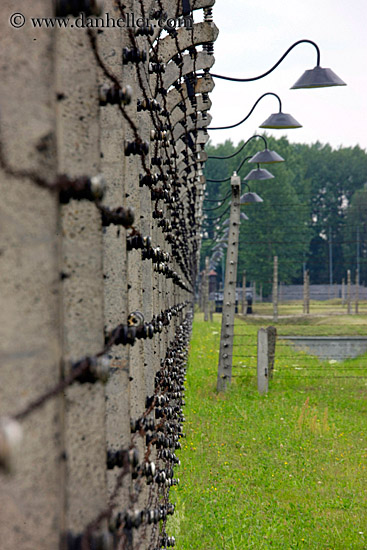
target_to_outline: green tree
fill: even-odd
[[[345,225],[343,231],[343,250],[345,261],[345,267],[354,270],[357,268],[357,255],[359,255],[360,280],[362,284],[367,284],[367,182],[362,189],[358,189],[354,194],[345,215]]]
[[[258,185],[259,193],[264,199],[264,204],[248,207],[248,214],[251,219],[247,224],[253,239],[260,244],[253,255],[253,247],[246,249],[241,244],[239,259],[240,269],[246,268],[251,278],[265,281],[271,279],[271,256],[277,254],[279,258],[280,279],[285,282],[302,283],[302,264],[306,264],[310,272],[312,283],[329,282],[329,239],[331,233],[333,261],[333,279],[336,283],[341,280],[355,255],[356,245],[356,231],[352,227],[356,208],[351,201],[358,190],[362,189],[367,177],[367,154],[360,147],[332,149],[328,144],[290,144],[286,138],[277,139],[265,135],[270,149],[276,150],[287,161],[279,165],[272,165],[267,167],[277,178]],[[203,252],[210,254],[218,238],[216,227],[228,217],[229,198],[218,207],[218,200],[226,196],[230,190],[230,182],[210,182],[230,177],[243,158],[263,148],[262,140],[258,139],[250,142],[240,154],[224,160],[209,159],[205,168],[207,183],[204,209],[207,216],[204,226],[208,233],[209,239],[203,241]],[[236,146],[229,140],[217,146],[207,144],[208,155],[221,156],[231,155],[245,142],[241,142]],[[253,166],[246,162],[239,173],[243,177]],[[362,247],[366,241],[361,228],[361,258],[363,262]],[[240,228],[242,237],[247,230]],[[359,201],[357,193],[354,203]]]
[[[242,207],[250,219],[241,223],[239,250],[239,273],[245,268],[249,279],[263,285],[264,296],[268,294],[271,290],[273,274],[273,257],[278,255],[279,275],[279,280],[285,283],[290,283],[302,277],[302,266],[309,247],[310,233],[308,226],[308,211],[304,208],[291,184],[292,174],[285,166],[272,166],[271,171],[276,177],[272,180],[268,180],[251,186],[251,190],[255,191],[263,198],[263,202]]]

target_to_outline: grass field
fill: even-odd
[[[320,301],[310,300],[310,315],[311,319],[315,316],[347,316],[347,305],[342,303],[341,299],[332,299],[324,301]],[[290,316],[288,315],[303,317],[303,301],[298,301],[294,300],[289,302],[280,302],[278,305],[278,311],[279,315]],[[258,302],[253,305],[254,313],[260,315],[273,315],[273,308],[272,303],[266,302]],[[360,314],[366,316],[367,314],[367,300],[359,301],[358,310]],[[351,312],[355,314],[355,303],[351,302]],[[351,320],[354,315],[348,316]]]
[[[236,339],[234,376],[230,390],[224,395],[215,391],[220,331],[220,315],[214,315],[214,323],[204,323],[200,314],[195,317],[187,377],[185,437],[179,457],[183,465],[175,470],[181,485],[171,488],[171,495],[177,510],[169,523],[168,532],[175,535],[177,550],[313,549],[322,550],[367,550],[367,356],[342,363],[323,361],[295,351],[287,345],[278,346],[274,375],[268,396],[259,396],[256,389],[256,336],[258,327],[272,324],[258,319],[236,320]],[[289,320],[281,320],[277,327],[280,334],[333,334],[367,334],[367,318],[362,316],[337,316],[330,318],[308,318],[307,323],[291,324]]]

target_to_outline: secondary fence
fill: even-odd
[[[214,61],[213,44],[218,34],[210,12],[215,0],[133,0],[126,2],[104,0],[104,13],[99,13],[101,2],[93,0],[40,0],[36,2],[17,2],[16,11],[9,0],[2,6],[0,102],[0,167],[2,239],[0,250],[2,299],[0,390],[0,537],[2,550],[69,550],[150,549],[174,546],[175,540],[166,533],[167,517],[175,511],[169,500],[169,487],[179,482],[174,473],[184,418],[182,412],[187,351],[191,327],[193,293],[200,243],[201,205],[204,192],[203,163],[213,82],[208,72]],[[203,22],[193,23],[193,12],[203,11]],[[98,28],[96,14],[105,21],[108,14],[110,24]],[[49,18],[37,28],[31,23],[34,18]],[[144,23],[131,27],[132,15]],[[82,13],[87,28],[77,28]]]
[[[240,369],[257,378],[257,385],[259,393],[266,393],[271,390],[272,378],[274,382],[285,380],[291,384],[295,384],[301,389],[313,379],[327,380],[329,382],[353,379],[358,379],[362,380],[367,378],[367,336],[279,336],[275,327],[260,328],[257,332],[257,339],[250,335],[246,324],[237,321],[234,326],[234,358],[235,376],[239,376]]]

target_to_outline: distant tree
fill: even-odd
[[[272,166],[271,170],[277,178],[268,180],[251,185],[251,190],[255,190],[263,198],[263,203],[253,204],[243,207],[250,220],[241,222],[239,250],[239,274],[245,268],[249,279],[263,285],[264,295],[268,294],[272,288],[273,266],[273,257],[278,255],[279,275],[279,280],[286,283],[290,283],[301,276],[303,263],[309,247],[310,233],[308,226],[308,211],[300,201],[290,182],[291,174],[285,166]]]
[[[290,144],[285,137],[278,139],[265,135],[270,149],[276,150],[287,162],[267,167],[277,178],[256,185],[250,184],[264,199],[264,204],[243,208],[251,219],[241,225],[241,240],[239,258],[239,274],[245,267],[250,277],[266,284],[271,278],[272,255],[278,255],[280,279],[285,282],[301,283],[303,263],[310,269],[311,283],[324,283],[329,281],[329,240],[331,232],[333,263],[333,281],[339,282],[352,262],[356,249],[356,232],[353,228],[353,221],[360,196],[357,192],[362,189],[367,177],[367,154],[360,147],[332,149],[329,144]],[[263,148],[262,140],[258,139],[250,142],[240,154],[225,160],[209,159],[205,168],[205,175],[208,180],[204,208],[207,218],[204,225],[210,239],[203,240],[202,263],[221,236],[217,229],[228,216],[229,198],[218,207],[218,200],[223,198],[230,190],[230,182],[210,182],[210,180],[229,178],[238,167],[243,158]],[[209,143],[206,150],[209,155],[228,156],[235,152],[244,142],[235,145],[229,139],[216,147]],[[239,173],[242,178],[253,167],[246,162]],[[366,241],[360,228],[361,247]],[[358,215],[363,219],[363,207]],[[363,275],[367,282],[364,266]],[[361,262],[364,261],[361,248]]]
[[[343,230],[343,250],[345,261],[345,268],[355,270],[357,267],[357,254],[359,248],[360,266],[360,282],[367,284],[367,182],[362,189],[358,189],[354,194],[345,215],[345,224]],[[360,243],[357,249],[357,241]]]

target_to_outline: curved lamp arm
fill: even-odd
[[[230,129],[238,126],[244,122],[249,118],[259,102],[261,101],[261,99],[268,95],[271,95],[277,98],[279,102],[279,111],[280,113],[282,109],[282,105],[280,97],[276,94],[272,92],[267,92],[258,98],[248,114],[243,119],[236,123],[232,125],[221,127],[213,127],[207,128],[208,131],[215,130]]]
[[[316,43],[307,39],[303,39],[296,42],[288,48],[288,49],[276,63],[273,67],[264,73],[258,76],[250,78],[239,78],[229,77],[221,75],[211,73],[209,74],[213,77],[231,81],[242,82],[246,82],[255,81],[260,79],[266,76],[276,69],[279,65],[290,52],[293,48],[302,43],[308,43],[312,45],[316,48],[317,54],[317,66],[321,65],[320,64],[320,50]]]
[[[231,180],[231,176],[224,179],[215,180],[211,179],[206,179],[207,182],[216,183],[220,183],[224,182],[229,181]],[[241,162],[236,170],[237,174],[242,167],[245,162],[251,158],[252,158],[253,154],[249,156],[245,157]]]
[[[211,221],[220,221],[226,213],[227,214],[230,210],[230,206],[228,206],[219,217],[210,218],[206,218],[204,221],[204,222]]]
[[[202,208],[202,210],[206,212],[208,211],[212,211],[220,209],[225,203],[225,202],[230,195],[231,195],[231,190],[225,197],[221,198],[216,201],[217,203],[220,202],[220,204],[215,207],[209,208]]]
[[[260,138],[264,141],[265,147],[266,148],[268,148],[267,142],[266,138],[261,135],[254,135],[248,139],[237,151],[230,155],[226,156],[208,156],[208,159],[228,159],[232,158],[241,152],[244,148],[252,139],[256,138]]]
[[[208,202],[213,202],[218,203],[220,201],[224,202],[225,200],[231,196],[231,189],[225,196],[217,199],[210,199],[204,198],[203,202],[207,201]],[[216,207],[211,209],[213,210],[219,208],[219,206]]]

